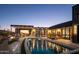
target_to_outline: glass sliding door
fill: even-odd
[[[65,38],[66,31],[65,28],[62,28],[62,37]]]
[[[69,27],[66,27],[66,39],[69,39]]]

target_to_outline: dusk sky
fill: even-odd
[[[54,4],[50,5],[36,5],[38,4],[34,5],[27,4],[25,5],[0,5],[0,24],[3,29],[4,27],[7,28],[12,24],[21,25],[34,25],[36,27],[47,27],[58,24],[64,22],[72,20],[72,6],[74,5],[52,5]]]

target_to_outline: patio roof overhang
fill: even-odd
[[[16,28],[14,29],[26,30],[26,29],[29,30],[34,28],[34,26],[30,25],[11,25],[9,26]]]
[[[11,27],[35,27],[32,25],[11,25]]]
[[[72,26],[72,21],[67,21],[69,22],[66,22],[59,24],[49,27],[49,29],[54,29],[59,28]]]

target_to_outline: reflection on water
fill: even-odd
[[[51,42],[49,42],[45,40],[41,39],[42,40],[34,39],[27,39],[29,40],[27,43],[26,42],[27,46],[32,54],[53,54],[62,53],[70,51],[70,49],[63,47]],[[25,46],[25,48],[26,48],[26,47]]]

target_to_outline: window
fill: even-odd
[[[29,30],[20,30],[21,33],[24,33],[29,34]]]
[[[77,35],[77,25],[74,25],[74,35]]]

